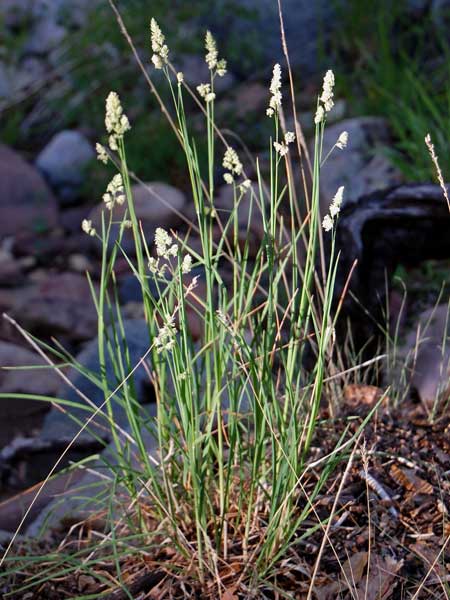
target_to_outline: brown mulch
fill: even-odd
[[[450,416],[444,416],[430,423],[422,406],[409,403],[398,410],[384,403],[366,427],[338,502],[315,581],[313,600],[421,600],[450,599]],[[261,584],[257,593],[251,593],[251,575],[241,580],[244,562],[238,551],[230,550],[228,559],[218,566],[219,578],[224,583],[223,600],[270,599],[292,598],[306,600],[314,568],[324,535],[324,527],[320,526],[312,533],[305,532],[330,516],[345,467],[341,461],[314,504],[314,510],[302,525],[293,547],[275,567],[266,584]],[[122,576],[134,600],[162,600],[189,598],[208,599],[219,598],[214,578],[203,589],[189,572],[189,564],[166,545],[121,560]],[[111,559],[96,567],[96,575],[103,576],[103,586],[95,576],[74,572],[42,584],[19,595],[14,593],[10,581],[0,585],[0,591],[12,600],[58,600],[80,597],[84,594],[109,600],[126,600],[131,597],[113,585],[117,571]],[[330,454],[345,427],[356,433],[363,419],[379,395],[376,389],[365,386],[349,386],[345,391],[342,412],[332,418],[324,411],[313,450],[314,458]],[[92,534],[87,526],[71,532],[65,541],[80,544]],[[54,538],[40,547],[40,553],[53,551],[62,534],[54,533]],[[312,472],[304,487],[311,492],[321,473]],[[299,508],[305,507],[305,501],[299,496]],[[230,549],[234,545],[230,527]]]

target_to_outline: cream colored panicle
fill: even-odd
[[[175,343],[176,330],[174,322],[174,316],[169,316],[165,325],[159,329],[158,334],[154,341],[154,344],[158,354],[165,350],[166,351],[170,351],[174,349]]]
[[[171,256],[176,256],[178,249],[177,244],[172,244],[172,239],[170,235],[164,229],[160,227],[155,230],[155,238],[154,240],[158,256],[168,259]]]
[[[118,142],[130,128],[129,120],[123,112],[119,97],[116,92],[110,92],[106,100],[106,105],[105,124],[107,132],[110,134],[109,139],[109,145],[111,150],[118,151]]]
[[[187,274],[191,271],[192,267],[192,259],[191,255],[187,254],[186,254],[183,259],[182,263],[181,268],[183,274]]]
[[[208,66],[209,70],[213,70],[217,66],[218,58],[218,54],[217,45],[215,40],[210,31],[208,30],[205,37],[205,46],[207,51],[206,55],[205,60]]]
[[[328,70],[324,76],[322,93],[320,99],[324,106],[326,112],[328,112],[332,109],[334,105],[333,98],[334,94],[333,90],[335,82],[334,74],[332,70]]]
[[[168,60],[169,51],[168,47],[165,43],[165,37],[162,32],[156,20],[152,18],[150,23],[151,39],[151,45],[153,53],[152,61],[156,69],[162,69],[165,64],[167,64]]]
[[[270,118],[274,115],[281,105],[282,98],[281,87],[281,69],[280,64],[276,63],[273,68],[273,73],[271,82],[270,87],[271,99],[270,97],[269,107],[266,111],[266,113]]]
[[[116,174],[108,185],[106,193],[103,196],[103,200],[108,210],[111,210],[116,202],[121,206],[125,201],[125,195],[122,177],[120,174]]]
[[[223,167],[232,173],[232,174],[241,175],[243,167],[236,152],[232,147],[228,147],[224,155],[223,162]]]
[[[348,143],[348,133],[347,131],[343,131],[339,136],[338,140],[336,143],[336,147],[342,150],[342,149],[346,148],[346,147]]]
[[[92,220],[84,219],[81,224],[81,227],[83,231],[84,232],[88,235],[93,236],[97,233],[95,229],[92,225]]]
[[[343,200],[344,186],[340,186],[342,187],[339,187],[330,205],[330,214],[332,218],[336,217],[339,214]]]
[[[323,229],[328,232],[329,231],[333,228],[333,221],[331,217],[327,213],[323,219],[322,224]]]
[[[106,150],[103,145],[99,144],[101,143],[96,143],[97,160],[101,161],[105,164],[107,164],[109,157]]]
[[[324,119],[325,115],[325,111],[322,105],[319,104],[316,111],[314,119],[314,123],[317,125],[321,123]]]

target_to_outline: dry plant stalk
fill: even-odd
[[[436,153],[434,148],[434,144],[432,143],[430,134],[428,133],[425,138],[425,142],[427,146],[433,163],[435,167],[438,180],[439,184],[442,189],[445,198],[449,209],[450,212],[450,201],[447,188],[446,186],[438,160],[438,157]]]

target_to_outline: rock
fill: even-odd
[[[180,213],[182,214],[186,203],[185,195],[174,187],[164,183],[155,182],[142,185],[132,185],[132,191],[137,219],[141,221],[144,233],[148,241],[153,241],[154,234],[156,227],[171,228],[179,224],[181,220]],[[87,217],[92,220],[94,228],[101,231],[101,217],[102,211],[106,210],[103,203],[95,207]],[[127,231],[124,236],[123,245],[128,254],[134,251],[134,244],[131,231]],[[126,209],[126,204],[121,206],[116,204],[113,210],[113,220],[118,221],[122,220]],[[112,240],[117,239],[118,225],[112,229]]]
[[[142,290],[141,285],[137,277],[133,274],[129,274],[122,279],[119,284],[119,299],[122,304],[126,304],[132,302],[137,302],[142,303]],[[153,278],[149,278],[148,283],[150,292],[155,298],[159,298],[158,288]]]
[[[52,478],[47,482],[40,495],[36,498],[37,487],[33,486],[0,503],[0,528],[6,531],[15,532],[21,520],[28,508],[32,505],[25,526],[33,522],[33,519],[38,518],[41,511],[55,498],[57,499],[69,489],[72,491],[76,484],[84,476],[82,472],[75,470]]]
[[[7,99],[10,95],[11,91],[11,87],[10,76],[9,71],[4,63],[0,61],[0,100]]]
[[[81,224],[84,218],[87,218],[87,216],[92,209],[92,205],[83,205],[79,206],[78,203],[76,206],[64,209],[61,213],[60,223],[63,228],[65,232],[72,234],[80,234],[81,230]]]
[[[234,102],[235,106],[234,110],[236,117],[243,118],[254,112],[260,111],[264,114],[268,99],[268,93],[267,86],[257,82],[252,82],[246,81],[236,89],[234,96]]]
[[[344,205],[355,202],[361,197],[375,191],[389,188],[400,184],[403,179],[402,175],[390,162],[383,153],[384,148],[391,143],[387,122],[382,118],[376,117],[358,117],[337,123],[325,129],[323,145],[323,156],[325,157],[336,142],[343,131],[348,131],[348,146],[342,150],[335,148],[324,164],[321,171],[321,206],[322,214],[327,213],[329,204],[340,186],[345,186],[344,199]],[[312,156],[313,146],[310,146]]]
[[[23,276],[21,265],[19,261],[15,259],[7,252],[0,250],[0,286],[11,287],[16,286],[22,282]]]
[[[350,289],[357,299],[358,303],[347,293],[338,323],[343,335],[346,335],[347,319],[351,321],[356,350],[360,348],[379,333],[377,322],[385,327],[386,288],[398,264],[412,266],[426,260],[450,256],[450,243],[448,232],[450,225],[450,215],[440,187],[433,185],[404,185],[389,191],[373,193],[345,206],[340,215],[336,231],[336,249],[341,252],[335,290],[336,303],[340,297],[354,262],[358,261],[351,278]]]
[[[262,239],[264,233],[263,228],[263,223],[261,211],[257,203],[259,200],[259,191],[257,183],[252,183],[252,192],[249,190],[245,191],[238,205],[237,210],[239,228],[243,230],[248,230],[254,233]],[[215,204],[220,218],[223,224],[227,222],[231,215],[234,208],[234,194],[233,187],[227,184],[218,189]]]
[[[46,416],[41,434],[42,439],[57,441],[70,441],[79,430],[80,426],[75,420],[53,408]],[[145,320],[130,320],[124,322],[125,337],[132,367],[136,365],[148,350],[151,344]],[[81,374],[72,369],[70,378],[74,386],[90,399],[94,407],[99,407],[104,401],[104,394],[101,388]],[[133,379],[138,402],[142,404],[152,402],[154,395],[146,369],[141,364],[133,374]],[[76,358],[82,367],[98,378],[100,370],[97,339],[90,341]],[[119,382],[115,374],[113,362],[108,354],[106,361],[106,376],[111,392],[116,388]],[[128,420],[125,411],[121,405],[113,401],[114,421],[119,427],[126,427]],[[95,420],[97,433],[104,439],[111,440],[111,432],[107,421],[100,416]],[[71,386],[64,386],[60,392],[60,397],[78,403],[86,403]],[[81,408],[70,407],[70,414],[77,419],[84,423],[91,413]],[[81,437],[85,439],[93,439],[90,433],[86,430]],[[124,350],[122,343],[122,357]],[[109,335],[113,334],[110,328]]]
[[[48,364],[37,354],[12,343],[0,341],[0,391],[4,394],[10,394],[19,393],[54,397],[60,385],[60,380],[56,373],[49,368],[42,369],[32,369],[33,366],[44,366]],[[42,401],[25,399],[18,399],[11,396],[11,398],[2,398],[0,402],[0,423],[7,424],[7,428],[0,426],[0,446],[6,442],[19,432],[28,433],[24,419],[28,416],[46,412],[50,405]],[[4,370],[5,367],[24,367],[25,365],[31,369],[19,370]]]
[[[56,23],[68,26],[73,26],[80,27],[85,24],[89,17],[91,12],[101,3],[97,0],[34,0],[33,7],[33,16],[37,19],[50,20]]]
[[[255,65],[255,56],[260,60],[261,64],[272,65],[276,62],[285,62],[281,43],[278,10],[278,3],[271,0],[243,0],[239,5],[240,10],[227,15],[227,20],[223,19],[223,2],[215,2],[204,21],[218,37],[220,47],[221,39],[232,36],[241,51],[239,56],[229,58],[232,68],[240,75],[244,69],[248,73],[251,64]],[[292,66],[300,71],[303,77],[310,75],[325,67],[321,48],[331,29],[337,27],[335,4],[325,0],[284,0],[282,4],[286,37]],[[243,53],[246,49],[249,56],[248,63],[244,62],[247,57]],[[249,30],[252,30],[251,46],[249,38]]]
[[[82,254],[74,253],[76,254],[71,254],[68,258],[68,266],[72,271],[84,274],[84,273],[92,271],[92,264],[86,256]]]
[[[14,87],[16,94],[19,90],[23,90],[27,88],[31,88],[42,82],[46,75],[46,66],[44,61],[34,56],[27,57],[20,63],[19,68],[14,78]]]
[[[448,25],[450,21],[450,0],[432,0],[431,7],[431,15],[437,29],[440,29],[441,31],[445,31],[445,29]]]
[[[7,236],[13,236],[19,233],[27,233],[35,235],[46,232],[55,227],[58,221],[58,210],[56,201],[51,191],[37,170],[26,162],[15,152],[6,146],[0,145],[0,238]]]
[[[69,487],[63,475],[56,478],[56,485],[65,486],[64,491],[57,488],[56,494],[52,489],[47,495],[46,501],[39,514],[35,510],[34,519],[26,529],[26,535],[33,538],[39,537],[51,527],[58,528],[64,522],[74,523],[82,519],[99,516],[104,508],[103,500],[98,499],[103,498],[111,484],[110,476],[112,475],[111,465],[118,465],[118,460],[116,448],[113,442],[101,453],[100,458],[89,464],[89,473],[79,469],[73,472],[74,480]],[[156,412],[156,405],[152,405],[149,415],[151,419],[147,426],[142,428],[142,437],[145,448],[154,465],[159,460],[157,439],[152,426]],[[130,463],[136,470],[143,471],[142,461],[138,457],[138,450],[135,443],[130,444],[130,440],[134,439],[130,434],[130,428],[126,426],[124,432],[118,434],[120,446],[130,445],[133,451],[130,456]],[[113,508],[123,515],[124,502],[128,503],[128,490],[123,485],[115,496],[120,502]],[[4,524],[1,518],[2,513],[0,504],[0,526]]]
[[[28,0],[3,0],[0,4],[0,17],[3,21],[4,25],[9,28],[15,28],[25,24],[31,18],[30,3]]]
[[[66,130],[55,135],[40,153],[36,160],[36,165],[45,176],[53,187],[55,187],[62,199],[69,202],[76,198],[79,188],[83,182],[84,173],[88,165],[95,157],[95,153],[90,143],[80,132],[72,130]]]
[[[201,55],[195,54],[184,54],[180,59],[177,70],[183,72],[186,80],[191,86],[195,87],[202,83],[210,82],[210,72],[204,59]],[[231,72],[228,71],[223,77],[216,77],[214,81],[214,88],[217,93],[225,92],[233,86],[235,82],[235,78]]]
[[[45,275],[41,281],[25,289],[18,302],[12,309],[12,316],[28,331],[38,336],[48,339],[50,335],[63,336],[72,341],[80,341],[90,339],[97,333],[97,315],[86,277],[75,273],[57,273]]]
[[[418,319],[417,326],[407,336],[399,351],[398,362],[403,371],[400,375],[406,376],[407,382],[417,393],[421,401],[428,410],[432,410],[435,403],[444,391],[448,397],[450,390],[449,386],[450,348],[450,321],[448,314],[449,308],[447,304],[442,304],[423,312]],[[406,378],[399,376],[397,385],[404,386]]]
[[[343,99],[337,99],[333,108],[327,115],[327,129],[333,124],[343,120],[345,118],[347,111],[347,102]],[[315,131],[315,126],[314,122],[315,112],[308,110],[298,114],[298,118],[304,134],[306,136],[313,136]],[[295,132],[295,127],[293,118],[288,118],[286,122],[286,130]],[[312,106],[315,100],[311,102]]]
[[[67,30],[62,26],[49,19],[41,19],[32,28],[27,42],[25,46],[25,51],[31,54],[41,55],[45,55],[61,44],[67,34]]]

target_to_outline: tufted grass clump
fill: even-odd
[[[206,34],[206,59],[211,78],[192,91],[188,76],[173,69],[166,39],[157,22],[152,20],[150,65],[163,73],[173,104],[163,108],[184,154],[197,219],[181,232],[157,228],[153,240],[147,238],[136,215],[131,188],[132,174],[127,158],[127,143],[134,130],[117,93],[111,91],[106,102],[106,142],[97,145],[98,159],[117,171],[103,196],[104,207],[101,229],[84,219],[82,229],[102,246],[102,265],[98,294],[91,287],[98,316],[99,373],[88,373],[77,362],[72,365],[102,388],[105,400],[99,409],[80,402],[88,417],[79,427],[99,438],[94,422],[110,429],[112,442],[107,454],[87,469],[100,474],[96,482],[75,493],[90,496],[89,520],[76,525],[61,544],[57,555],[13,555],[11,544],[2,560],[10,574],[15,573],[16,594],[43,588],[50,582],[86,574],[96,582],[96,592],[79,591],[77,598],[111,597],[112,590],[119,588],[123,598],[133,598],[136,573],[152,572],[170,597],[222,598],[228,589],[237,597],[263,597],[263,590],[283,593],[278,583],[291,556],[319,528],[325,544],[335,509],[325,518],[317,513],[315,502],[334,470],[350,465],[361,428],[341,438],[332,452],[324,455],[313,442],[322,423],[319,409],[329,396],[338,371],[334,329],[339,307],[332,301],[338,258],[333,240],[344,189],[339,189],[322,224],[319,202],[322,141],[328,111],[332,110],[334,75],[328,70],[316,108],[314,157],[309,161],[298,122],[293,133],[285,129],[282,96],[282,71],[279,64],[274,67],[266,113],[260,117],[272,121],[273,133],[268,145],[266,177],[259,160],[249,163],[241,145],[223,133],[215,118],[216,80],[227,72],[212,33]],[[123,317],[116,290],[115,268],[118,258],[125,259],[141,287],[143,310],[151,344],[137,365],[130,362]],[[193,97],[203,117],[208,159],[206,170],[200,169],[197,140],[186,118],[185,105]],[[154,418],[138,404],[132,373],[144,364],[155,393]],[[229,210],[216,206],[217,188],[226,182],[234,201]],[[72,537],[92,524],[94,514],[98,523],[84,541]],[[200,322],[201,337],[194,341],[188,315]],[[125,412],[128,425],[119,427],[115,420],[116,406]],[[127,206],[122,220],[115,222],[114,205]],[[108,359],[114,364],[115,382],[106,377]],[[346,147],[347,137],[344,132],[335,145],[339,151]],[[125,250],[125,235],[132,235],[133,251]],[[70,360],[61,348],[53,350],[57,357]],[[311,185],[303,169],[311,164]],[[296,164],[303,186],[299,196]],[[260,236],[254,237],[255,223],[260,223]],[[51,398],[70,414],[72,408]]]

